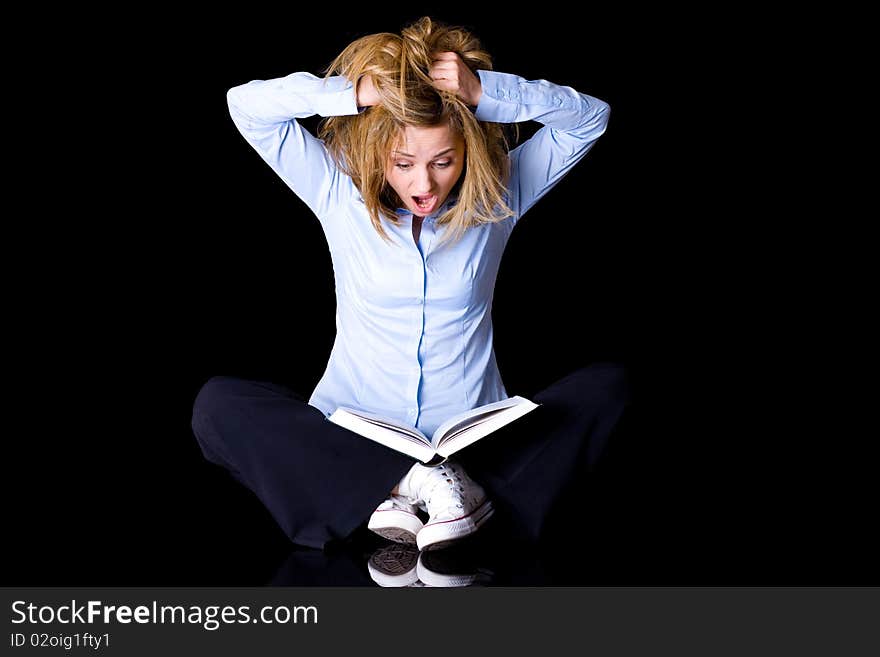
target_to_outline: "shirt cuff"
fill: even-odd
[[[482,121],[502,123],[511,123],[516,121],[520,101],[519,82],[520,78],[516,75],[480,69],[476,70],[482,86],[482,94],[475,113],[475,118]]]
[[[332,76],[323,83],[322,92],[313,100],[315,112],[323,117],[351,115],[358,114],[363,108],[358,108],[356,104],[356,91],[353,83],[343,76]]]

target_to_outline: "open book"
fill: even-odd
[[[442,463],[451,455],[535,409],[540,405],[520,396],[514,396],[507,399],[487,404],[453,416],[439,426],[430,438],[414,427],[391,419],[348,407],[340,407],[326,419],[332,422],[430,465]]]

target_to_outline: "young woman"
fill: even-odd
[[[569,87],[493,71],[491,60],[471,33],[423,18],[400,32],[369,35],[353,42],[333,62],[322,79],[304,71],[273,80],[255,80],[228,90],[229,113],[242,135],[319,219],[329,246],[336,280],[337,334],[327,368],[308,400],[278,385],[217,376],[206,383],[195,402],[192,426],[207,459],[222,465],[258,495],[293,542],[316,547],[346,536],[363,523],[386,538],[431,550],[474,533],[498,508],[529,537],[536,538],[566,483],[595,461],[627,401],[626,375],[619,365],[601,364],[579,370],[533,397],[543,406],[504,432],[462,452],[460,460],[429,468],[325,420],[339,406],[353,406],[408,422],[428,435],[453,414],[508,397],[494,357],[491,312],[496,275],[507,240],[520,218],[585,155],[607,126],[609,105]],[[500,124],[531,120],[544,124],[533,137],[509,152]],[[317,114],[324,117],[317,139],[296,121]]]

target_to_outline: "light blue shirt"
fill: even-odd
[[[503,221],[469,228],[459,242],[437,246],[443,229],[434,220],[456,199],[450,198],[423,221],[417,246],[412,233],[412,214],[404,208],[396,211],[402,225],[384,224],[393,245],[384,241],[373,227],[360,194],[350,178],[337,169],[322,142],[294,120],[303,117],[358,114],[354,85],[341,75],[324,80],[304,71],[267,81],[255,80],[228,90],[229,113],[242,135],[319,219],[329,247],[335,277],[337,333],[326,370],[307,402],[329,416],[339,406],[349,406],[387,416],[417,427],[428,436],[451,415],[508,397],[496,364],[491,313],[496,276],[507,241],[518,220],[583,157],[606,128],[610,106],[594,97],[542,80],[529,81],[512,74],[478,70],[483,92],[475,112],[478,120],[510,124],[534,119],[544,125],[529,140],[510,151],[511,177],[505,200],[515,215]]]

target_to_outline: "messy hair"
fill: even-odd
[[[477,69],[492,69],[492,60],[474,36],[463,28],[446,26],[426,16],[403,29],[400,34],[378,33],[359,38],[346,47],[325,70],[325,79],[335,74],[344,76],[355,84],[364,75],[370,75],[382,102],[355,115],[327,117],[320,122],[318,135],[324,142],[336,165],[351,178],[361,194],[373,225],[383,239],[391,241],[381,224],[380,214],[395,225],[401,224],[395,213],[404,203],[384,178],[387,158],[407,126],[424,127],[446,123],[464,139],[466,162],[461,177],[449,195],[457,193],[458,201],[437,218],[436,224],[448,227],[443,239],[459,239],[466,229],[477,224],[498,222],[513,214],[503,199],[509,177],[508,142],[501,124],[477,121],[472,109],[452,91],[434,89],[428,73],[435,53],[445,51],[456,52],[476,76]]]

